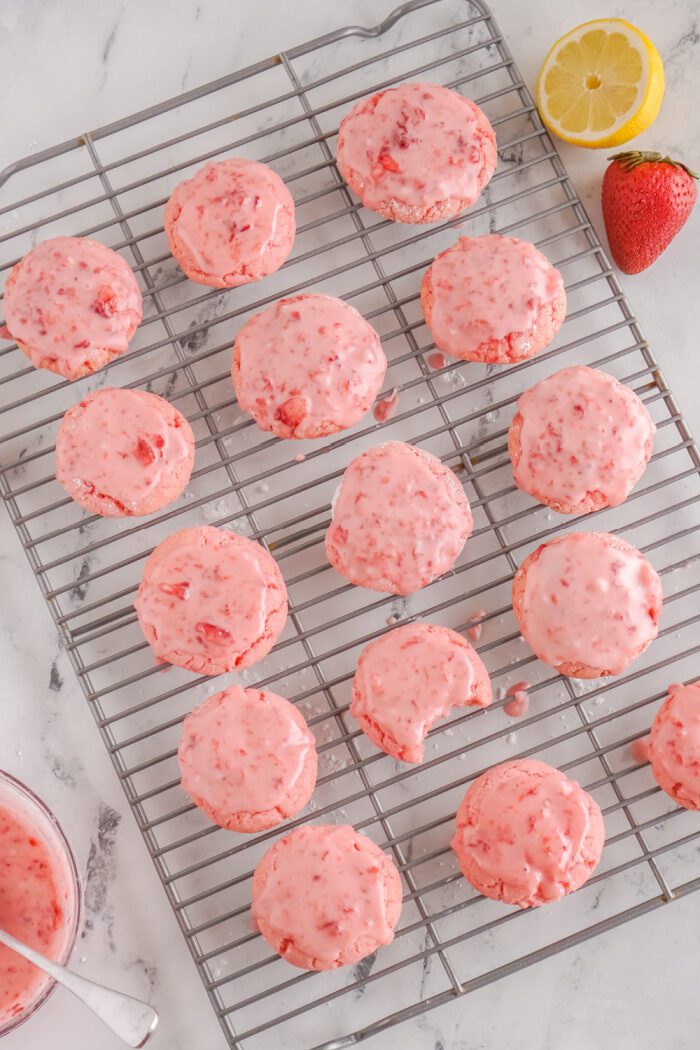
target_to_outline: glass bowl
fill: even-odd
[[[64,874],[65,890],[65,909],[66,919],[63,945],[56,961],[60,964],[66,964],[76,944],[81,924],[82,898],[81,886],[75,859],[68,841],[58,821],[42,800],[27,787],[9,774],[0,770],[0,808],[8,809],[20,819],[24,819],[30,827],[34,828],[46,843],[56,859],[56,866]],[[21,1012],[0,1023],[0,1038],[13,1031],[36,1012],[53,992],[56,983],[47,976],[40,984]]]

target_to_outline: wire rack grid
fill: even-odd
[[[696,816],[673,806],[629,753],[629,743],[644,734],[670,681],[696,677],[700,458],[493,17],[479,0],[413,0],[373,28],[348,27],[12,165],[0,175],[0,239],[6,271],[36,240],[61,234],[93,235],[126,255],[143,285],[145,316],[131,349],[103,372],[72,385],[33,369],[13,345],[0,350],[2,493],[230,1046],[302,1046],[340,1050],[700,888],[700,829]],[[280,562],[289,589],[291,618],[278,646],[251,672],[217,681],[259,682],[291,698],[312,725],[320,755],[320,781],[309,812],[283,829],[312,819],[353,823],[392,853],[404,880],[404,910],[394,945],[347,971],[314,975],[295,971],[271,952],[250,924],[250,873],[279,831],[246,838],[210,826],[180,791],[175,753],[181,719],[213,689],[211,680],[156,666],[135,622],[132,600],[147,553],[172,530],[203,521],[234,529],[262,542]],[[281,296],[311,287],[347,298],[379,329],[389,361],[387,388],[399,390],[398,413],[380,426],[371,419],[327,442],[282,443],[263,434],[237,410],[228,375],[232,334],[251,312]],[[344,187],[332,160],[338,121],[355,100],[383,86],[418,77],[453,86],[481,104],[497,130],[500,168],[467,217],[420,229],[389,223],[361,208]],[[569,771],[593,793],[604,810],[608,835],[601,868],[582,890],[549,909],[517,912],[477,896],[461,878],[448,845],[454,812],[469,781],[494,762],[532,753]],[[543,539],[575,526],[620,532],[648,554],[664,582],[665,604],[659,639],[630,670],[609,683],[565,681],[533,657],[519,635],[510,604],[510,582],[519,562]],[[437,454],[457,472],[472,502],[476,528],[453,572],[407,600],[380,596],[347,585],[327,566],[322,545],[332,494],[347,462],[370,444],[393,438],[412,441]],[[569,521],[552,514],[514,489],[504,440],[520,391],[566,362],[599,365],[636,389],[657,421],[657,442],[649,469],[625,505]],[[569,303],[568,318],[555,344],[535,360],[506,369],[437,360],[419,308],[419,282],[426,265],[461,232],[505,231],[535,241],[564,273]],[[499,694],[518,677],[530,679],[531,712],[517,723],[505,716],[502,697],[488,711],[458,712],[431,733],[424,764],[408,768],[375,751],[348,717],[349,686],[360,647],[396,621],[422,617],[462,630],[481,621],[479,649]],[[146,388],[175,401],[196,430],[197,464],[187,493],[173,508],[138,523],[90,518],[66,497],[53,478],[53,439],[62,413],[84,393],[105,384]],[[279,273],[258,284],[220,294],[187,282],[168,253],[161,208],[175,184],[209,158],[234,153],[268,161],[283,175],[295,197],[299,230],[293,255]]]

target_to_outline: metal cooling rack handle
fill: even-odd
[[[155,1029],[158,1022],[158,1014],[150,1005],[86,979],[49,960],[0,928],[0,942],[37,966],[88,1006],[100,1019],[115,1034],[129,1047],[139,1048],[144,1046]]]

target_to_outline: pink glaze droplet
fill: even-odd
[[[506,696],[513,697],[503,707],[504,712],[510,717],[516,718],[524,716],[527,712],[529,708],[529,696],[527,691],[530,687],[530,682],[522,681],[516,683],[507,690]]]
[[[431,368],[436,370],[444,368],[447,363],[446,355],[439,351],[435,351],[428,356],[427,360],[428,364]]]
[[[518,692],[527,690],[531,687],[531,683],[524,681],[520,681],[510,686],[506,693],[506,696],[514,696]]]
[[[632,742],[630,746],[630,753],[633,760],[637,763],[645,763],[649,761],[649,746],[650,738],[647,736]]]
[[[296,463],[300,463],[304,462],[306,457],[305,454],[301,453],[297,453],[294,457],[294,462]]]
[[[481,621],[486,615],[486,610],[479,609],[470,617],[468,622],[472,626],[468,626],[466,632],[469,638],[477,643],[480,639],[482,634],[483,625]]]
[[[383,422],[387,421],[393,417],[396,411],[398,404],[399,396],[397,388],[393,388],[387,397],[377,401],[374,410],[374,417],[377,422]]]

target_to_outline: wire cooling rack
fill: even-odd
[[[231,1047],[343,1048],[700,888],[700,826],[697,815],[676,809],[629,753],[629,743],[644,734],[669,683],[697,677],[700,461],[685,425],[491,14],[477,0],[413,0],[374,28],[348,27],[17,163],[0,174],[0,239],[6,271],[36,240],[62,234],[93,235],[124,254],[141,280],[146,312],[131,351],[96,376],[71,384],[32,368],[14,345],[0,350],[2,491],[23,545],[56,622],[186,941]],[[283,830],[310,819],[353,823],[392,853],[404,880],[404,910],[395,943],[352,969],[322,975],[299,972],[272,954],[250,923],[251,869],[280,831],[245,838],[216,828],[191,806],[179,787],[176,750],[182,716],[215,689],[240,679],[270,687],[295,701],[314,729],[320,754],[320,779],[310,810]],[[378,327],[390,363],[386,389],[399,389],[398,412],[380,427],[372,418],[328,442],[283,443],[259,431],[237,408],[229,380],[231,338],[252,310],[305,287],[344,296]],[[213,681],[157,666],[135,623],[132,602],[146,556],[165,534],[206,520],[262,541],[280,562],[290,594],[290,623],[273,653],[248,674]],[[496,177],[467,217],[425,229],[389,223],[361,208],[345,188],[332,161],[337,124],[354,100],[378,88],[416,77],[450,85],[480,102],[497,130],[500,160]],[[495,762],[532,753],[567,770],[592,791],[604,810],[608,837],[600,869],[583,889],[550,908],[520,912],[477,896],[460,876],[448,845],[454,812],[470,779]],[[664,580],[665,602],[659,638],[631,669],[608,683],[564,680],[534,658],[519,635],[510,604],[510,581],[519,562],[544,538],[575,526],[619,532],[646,552]],[[322,543],[332,495],[344,467],[360,450],[391,437],[413,441],[443,458],[462,479],[475,513],[475,530],[453,572],[406,601],[350,587],[327,566]],[[635,388],[657,420],[655,456],[626,505],[572,520],[553,515],[514,488],[504,441],[515,401],[521,390],[564,364],[598,365]],[[564,273],[570,312],[556,343],[534,361],[508,368],[436,362],[418,302],[420,277],[430,260],[460,233],[510,232],[535,242]],[[347,716],[350,682],[359,650],[367,640],[413,616],[464,629],[475,616],[484,622],[478,647],[498,691],[524,677],[532,683],[530,715],[514,723],[498,700],[488,711],[460,712],[432,732],[421,767],[404,766],[376,751]],[[197,437],[196,469],[185,497],[164,513],[137,522],[90,518],[68,499],[53,478],[53,442],[60,415],[79,398],[103,384],[141,387],[165,395],[187,414]],[[172,187],[209,158],[232,154],[266,160],[285,178],[296,200],[299,231],[293,255],[278,275],[223,294],[188,282],[168,254],[161,212]]]

